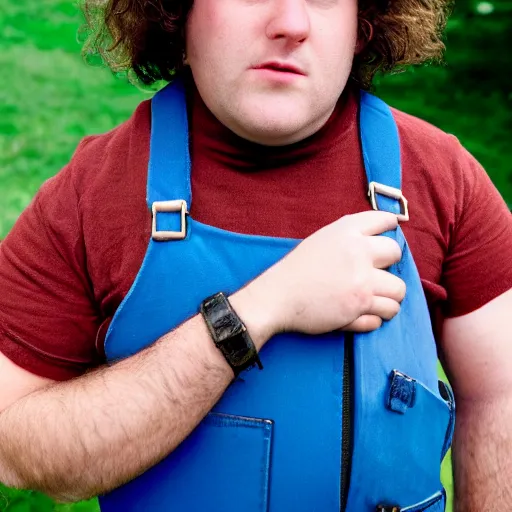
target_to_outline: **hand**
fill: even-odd
[[[396,228],[398,223],[396,215],[384,212],[369,211],[343,217],[319,230],[303,241],[285,257],[247,286],[254,311],[261,307],[249,320],[250,325],[264,320],[268,327],[262,330],[272,333],[296,331],[311,334],[319,334],[339,329],[357,331],[369,331],[379,328],[383,320],[389,320],[397,314],[405,294],[405,283],[384,269],[401,260],[401,250],[397,243],[388,237],[374,236]],[[245,317],[250,315],[247,307]]]

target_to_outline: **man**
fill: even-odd
[[[105,19],[116,41],[125,48],[142,81],[171,77],[173,68],[183,75],[189,108],[193,203],[189,216],[206,225],[237,233],[305,239],[295,250],[229,298],[258,350],[279,332],[326,333],[339,329],[348,332],[374,331],[397,314],[406,291],[402,280],[384,270],[401,259],[401,248],[390,238],[373,236],[397,228],[397,215],[367,211],[366,184],[357,131],[358,94],[352,82],[366,86],[377,68],[429,58],[440,48],[435,36],[443,17],[443,6],[418,3],[358,6],[355,1],[274,0],[262,2],[197,0],[190,9],[179,5],[174,13],[158,1],[138,8],[138,2],[111,2]],[[215,345],[202,315],[194,315],[148,348],[111,366],[102,366],[109,325],[137,275],[151,229],[145,198],[150,129],[150,106],[145,102],[127,123],[111,133],[83,141],[69,166],[45,185],[0,248],[0,366],[0,480],[8,485],[39,489],[60,499],[73,500],[108,492],[145,471],[174,450],[212,408],[233,379],[233,370]],[[438,343],[454,387],[458,410],[454,447],[456,503],[460,511],[510,509],[512,390],[508,365],[511,338],[506,319],[512,305],[512,224],[506,207],[480,167],[452,138],[420,121],[395,111],[403,160],[403,190],[411,205],[411,221],[402,225],[417,264],[436,329]]]

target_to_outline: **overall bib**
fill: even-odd
[[[260,354],[265,370],[246,370],[230,385],[219,402],[182,444],[161,462],[136,479],[100,498],[101,512],[169,511],[184,512],[297,512],[444,511],[445,494],[440,481],[440,463],[451,442],[454,419],[453,395],[447,385],[438,384],[436,349],[426,302],[420,280],[401,228],[385,235],[395,238],[403,250],[403,259],[389,270],[406,281],[407,293],[398,315],[374,332],[363,334],[337,332],[316,336],[287,333],[277,335],[266,344]],[[110,363],[134,354],[197,313],[202,299],[219,291],[233,293],[295,248],[300,240],[234,233],[195,221],[186,212],[191,203],[190,165],[185,95],[182,83],[177,81],[156,94],[152,101],[152,121],[146,204],[153,212],[153,231],[141,269],[113,319],[106,336],[105,349]],[[376,208],[402,214],[408,208],[401,194],[400,148],[397,129],[388,106],[373,96],[362,92],[359,119],[365,168]]]

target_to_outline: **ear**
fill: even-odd
[[[358,37],[355,52],[356,55],[360,54],[364,50],[368,43],[372,40],[373,36],[373,26],[367,19],[363,18],[358,18]]]

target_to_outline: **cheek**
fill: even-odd
[[[357,19],[354,15],[354,19],[345,17],[333,29],[333,35],[327,43],[323,51],[327,57],[326,61],[329,61],[332,67],[338,69],[344,69],[351,66],[356,49],[357,41]]]
[[[215,6],[215,2],[211,0],[196,0],[189,15],[186,27],[187,41],[187,48],[191,55],[194,54],[199,57],[207,55],[211,52],[224,37],[225,27],[225,23],[220,14],[218,7]]]
[[[315,13],[311,21],[312,31],[312,39],[314,39],[317,53],[323,60],[332,62],[341,57],[345,60],[347,55],[354,51],[357,39],[357,32],[358,22],[356,5],[348,5],[344,4],[329,12]]]

